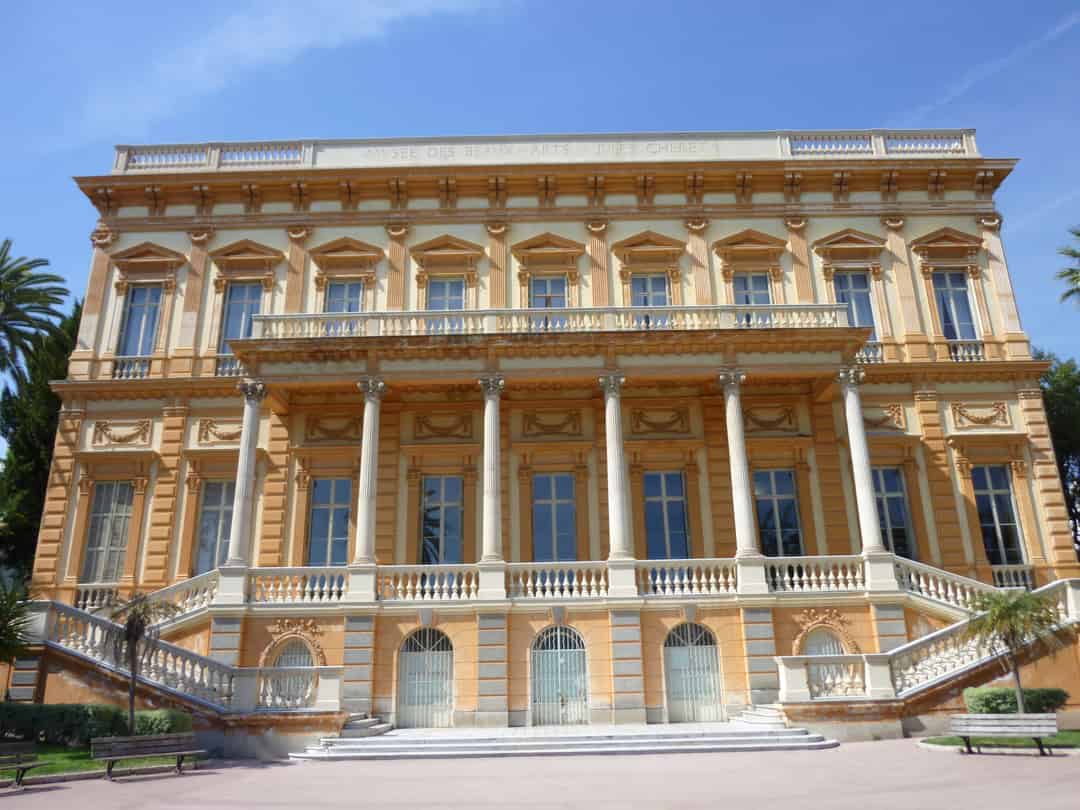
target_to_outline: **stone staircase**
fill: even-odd
[[[778,707],[766,704],[762,704],[743,710],[737,717],[738,722],[757,728],[780,729],[787,727],[787,722],[782,710]]]
[[[453,759],[522,756],[558,756],[727,752],[756,752],[794,750],[816,750],[836,747],[839,743],[802,728],[767,727],[763,725],[734,721],[727,723],[659,725],[532,727],[500,729],[399,729],[380,734],[377,738],[357,739],[355,735],[324,738],[304,751],[289,756],[298,760],[342,760]]]
[[[392,725],[382,722],[378,717],[371,717],[365,714],[351,714],[340,732],[339,739],[354,739],[374,737],[387,733],[392,729]]]

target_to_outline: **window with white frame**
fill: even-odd
[[[228,555],[228,545],[231,526],[235,488],[235,481],[207,481],[203,483],[199,519],[198,547],[195,570],[195,575],[204,573],[224,565]]]
[[[899,468],[887,467],[872,468],[872,475],[882,538],[885,547],[895,554],[911,559],[915,559],[915,543],[911,528],[910,517],[903,473]]]
[[[1012,565],[1024,563],[1020,526],[1017,520],[1009,469],[1007,465],[974,466],[971,471],[974,493],[984,547],[989,561],[992,565]]]
[[[94,484],[82,578],[82,582],[116,582],[122,573],[132,509],[134,489],[132,481],[101,481]]]
[[[529,307],[534,308],[565,308],[567,304],[567,280],[565,276],[534,276],[530,279],[529,292]]]
[[[933,272],[933,289],[941,321],[942,333],[947,340],[975,340],[977,336],[974,316],[969,293],[967,273],[961,270],[943,270]]]
[[[430,311],[461,311],[465,309],[465,279],[461,277],[430,278],[427,283],[427,291],[426,308]],[[427,331],[433,333],[454,332],[460,331],[464,323],[463,318],[445,316],[438,318],[427,318]]]
[[[312,480],[308,535],[307,566],[338,566],[347,564],[350,513],[352,496],[351,478],[318,478]]]
[[[734,274],[732,278],[732,287],[734,298],[733,303],[738,306],[767,306],[771,304],[771,297],[770,278],[768,272],[740,272]]]
[[[420,563],[428,565],[445,564],[460,564],[463,560],[463,512],[464,506],[463,477],[459,475],[424,476],[422,484]]]
[[[364,307],[363,303],[365,284],[363,280],[332,281],[326,285],[324,304],[324,312],[329,313],[355,313],[362,312]]]
[[[655,307],[668,306],[670,301],[668,276],[663,273],[637,273],[632,275],[630,280],[631,306],[640,307]]]
[[[643,477],[645,506],[645,527],[647,555],[649,559],[680,559],[689,557],[689,546],[685,478],[681,471],[665,472],[646,472]]]
[[[799,556],[803,553],[794,470],[760,470],[753,473],[754,492],[760,543],[762,551],[766,556]]]
[[[222,319],[221,337],[218,350],[219,354],[232,355],[230,340],[243,339],[252,336],[253,316],[260,314],[263,292],[262,284],[258,282],[231,282],[227,288]]]
[[[123,321],[117,348],[117,356],[145,356],[153,353],[158,327],[163,289],[161,285],[134,285],[127,288]]]
[[[576,520],[575,479],[573,473],[538,473],[533,475],[532,488],[532,506],[533,562],[573,561],[577,559],[576,538]]]
[[[869,340],[877,340],[871,294],[871,280],[869,272],[858,270],[836,271],[833,280],[836,302],[846,306],[849,326],[856,327],[868,327],[872,330]]]

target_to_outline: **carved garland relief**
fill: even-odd
[[[209,444],[235,442],[240,439],[242,430],[239,422],[222,422],[212,418],[203,418],[198,421],[197,434],[197,440],[199,444]]]
[[[112,445],[144,445],[149,443],[151,428],[151,420],[147,418],[133,421],[99,420],[94,423],[92,435],[92,442],[93,446]]]
[[[472,439],[474,434],[473,417],[471,412],[460,413],[454,412],[422,413],[416,415],[414,421],[414,439]]]
[[[327,416],[321,417],[309,416],[305,425],[305,441],[324,441],[359,440],[362,435],[362,417],[347,415],[345,416]]]
[[[581,411],[571,410],[569,411],[531,411],[523,413],[522,434],[524,438],[533,438],[545,436],[578,436],[582,435]]]
[[[873,409],[863,409],[863,420],[866,427],[872,430],[904,430],[906,426],[904,407],[899,403],[889,403]]]
[[[636,435],[654,433],[685,434],[690,432],[690,424],[689,409],[684,406],[674,408],[631,408],[631,433]]]
[[[746,429],[748,433],[772,431],[791,433],[795,433],[798,429],[795,409],[790,406],[770,407],[751,407],[746,409],[744,418]]]
[[[968,429],[998,425],[1007,426],[1011,423],[1008,408],[1005,402],[999,401],[990,403],[973,403],[951,402],[951,410],[954,424],[957,429]]]

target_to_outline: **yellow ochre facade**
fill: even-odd
[[[1065,619],[1080,620],[1079,570],[1037,380],[1041,372],[1020,321],[993,196],[1016,162],[981,156],[972,131],[874,130],[273,142],[117,147],[112,173],[76,179],[98,212],[81,328],[67,379],[54,384],[63,404],[32,581],[44,616],[38,653],[15,666],[9,687],[15,700],[122,699],[95,633],[109,635],[107,605],[141,592],[177,605],[139,695],[149,704],[186,704],[206,723],[296,735],[337,728],[348,713],[372,713],[398,725],[514,725],[725,720],[756,704],[778,705],[790,718],[892,734],[956,706],[959,687],[997,676],[971,652],[945,681],[927,674],[980,589],[1030,586],[1058,596]],[[1078,677],[1073,662],[1032,661],[1038,680],[1067,687]]]

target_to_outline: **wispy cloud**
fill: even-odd
[[[256,0],[207,28],[195,41],[163,42],[154,51],[161,56],[123,80],[91,87],[84,106],[78,135],[85,140],[122,136],[137,136],[157,122],[190,107],[195,101],[226,88],[232,82],[266,67],[286,65],[311,50],[336,48],[364,40],[385,37],[393,25],[439,14],[461,14],[497,4],[497,0],[310,0],[300,3],[290,0]]]
[[[1035,52],[1065,35],[1080,23],[1080,12],[1072,12],[1040,35],[1019,45],[1002,56],[976,65],[947,88],[945,92],[938,98],[913,110],[902,118],[901,126],[916,126],[931,113],[950,104],[977,85],[999,73],[1014,64],[1023,60]]]
[[[1049,214],[1066,205],[1080,199],[1080,189],[1073,189],[1069,191],[1051,198],[1041,205],[1027,210],[1019,216],[1007,221],[1007,226],[1010,237],[1020,233],[1032,226],[1044,220]]]

